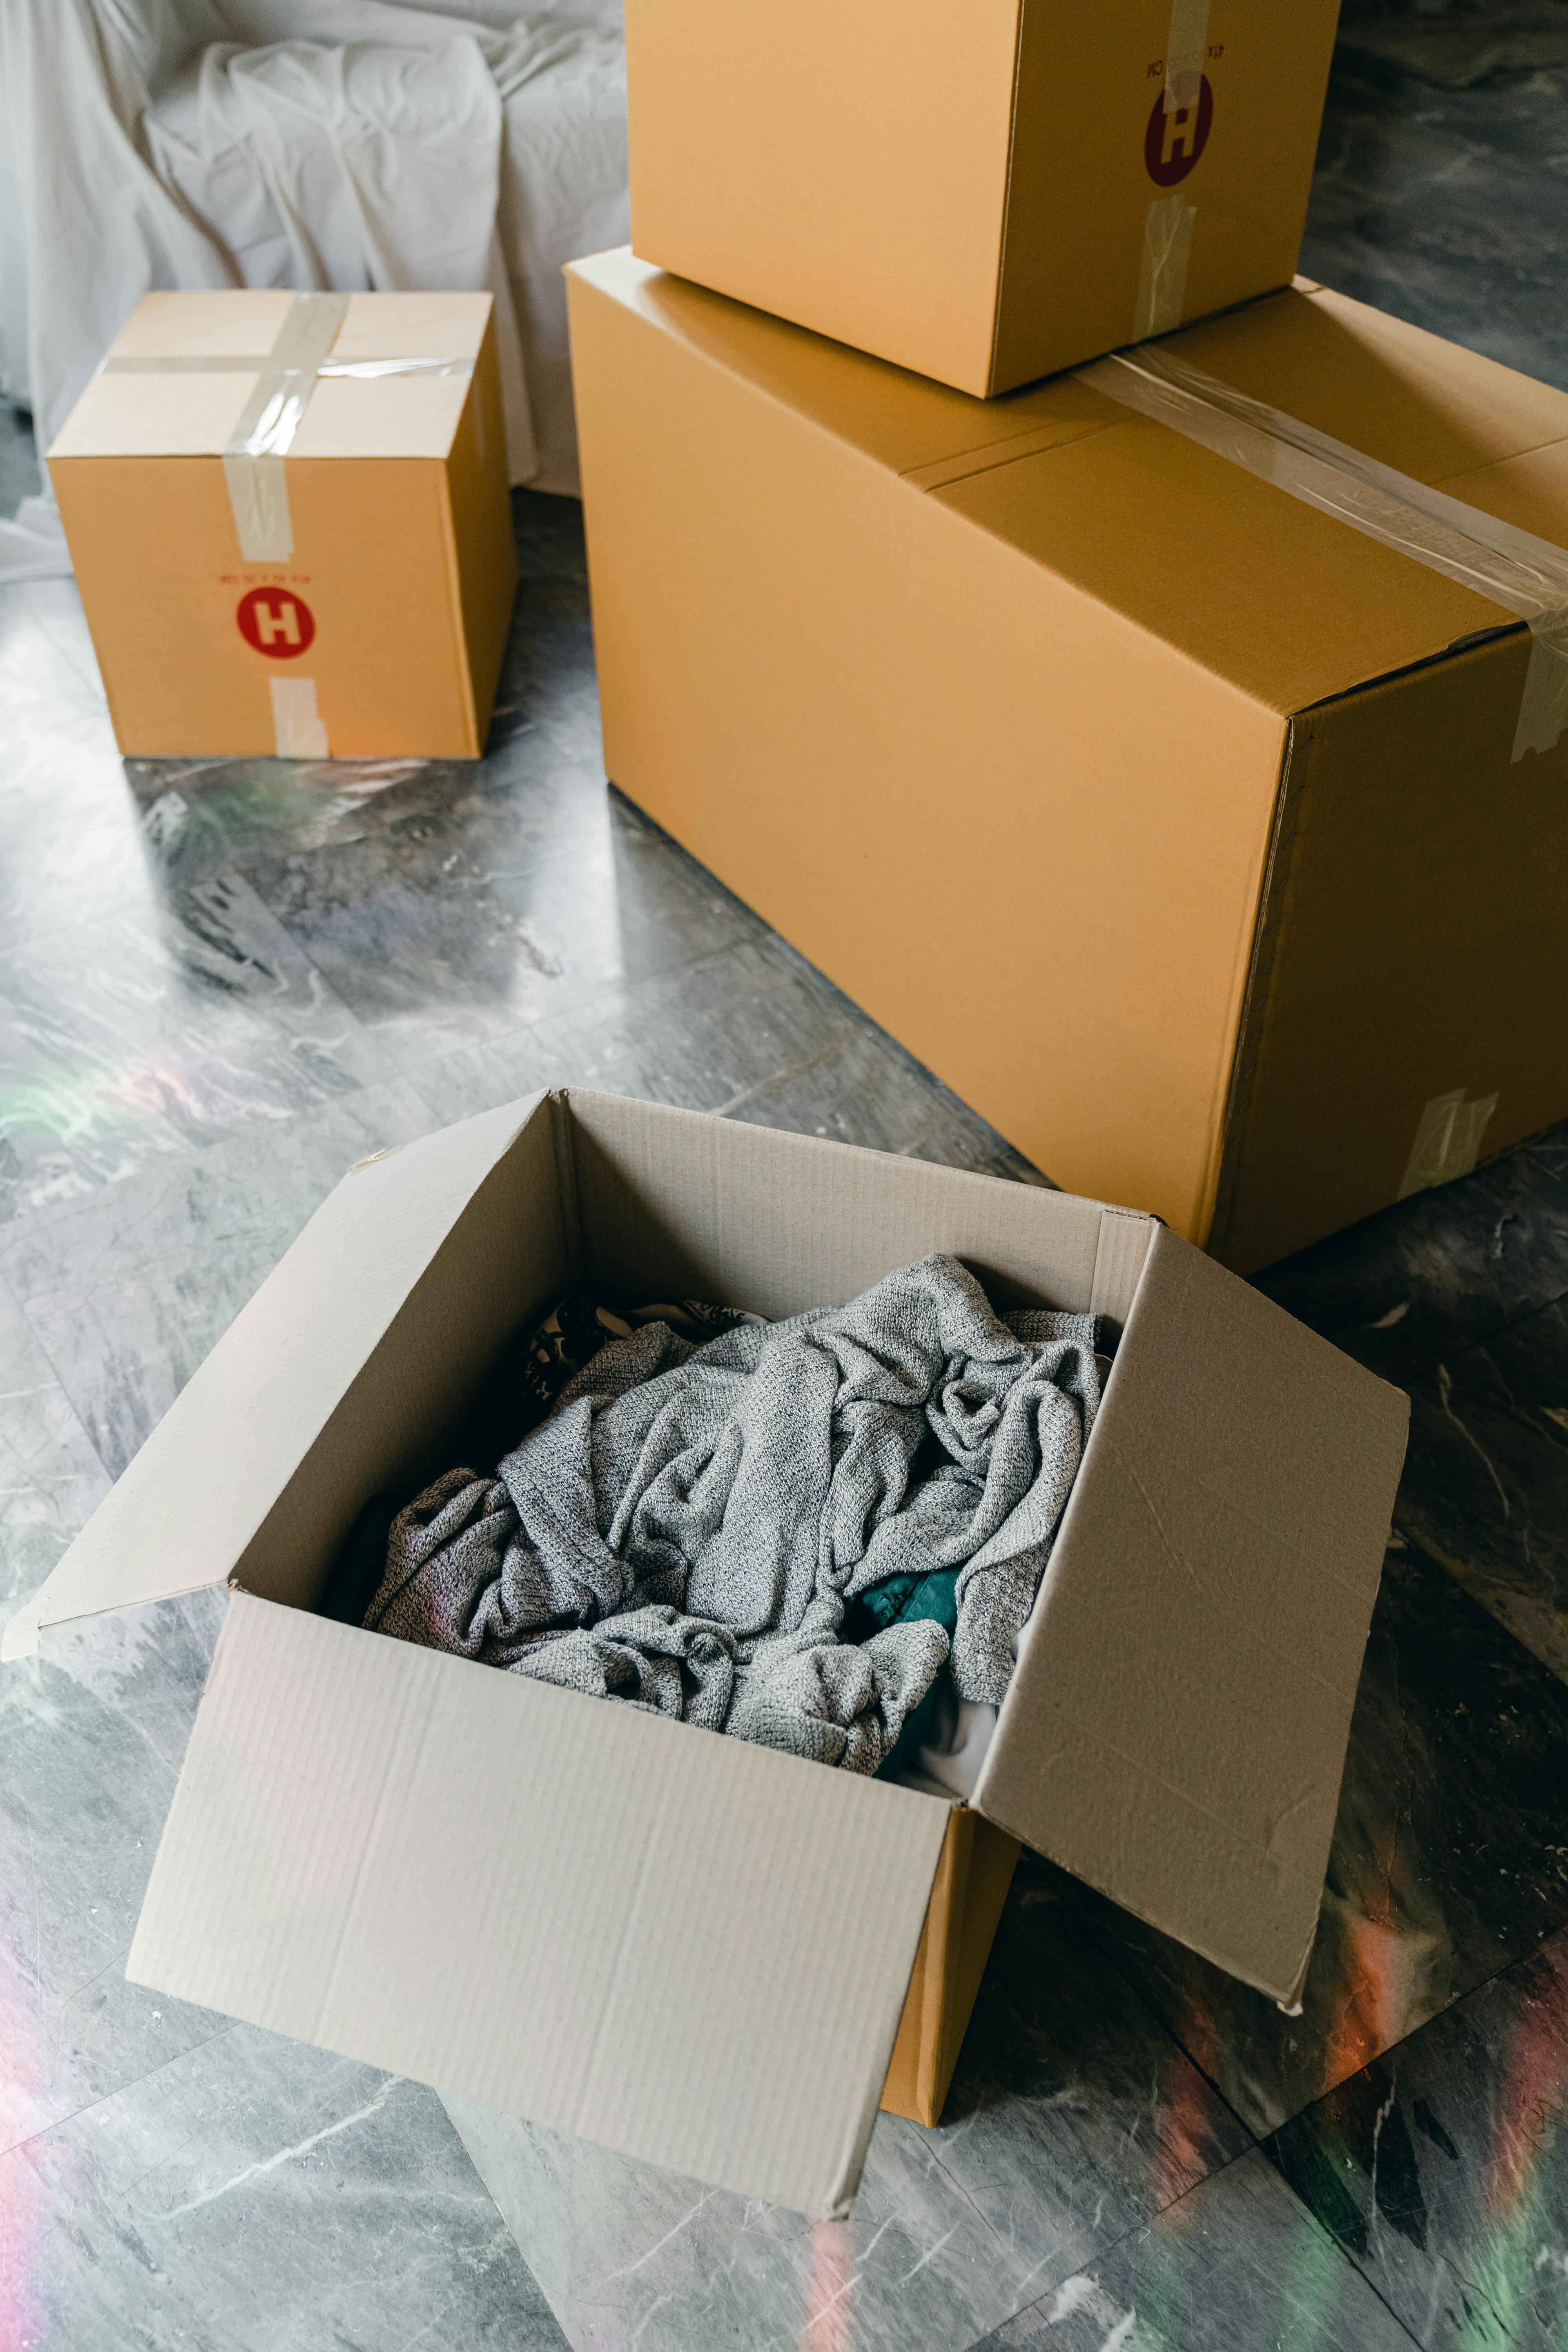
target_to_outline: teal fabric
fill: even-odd
[[[905,1574],[894,1575],[858,1596],[847,1610],[841,1637],[857,1643],[893,1623],[927,1620],[941,1623],[952,1637],[957,1623],[956,1587],[959,1572],[956,1569],[934,1571],[922,1576]],[[908,1769],[918,1769],[920,1751],[933,1733],[940,1676],[906,1718],[894,1747],[879,1767],[877,1777],[890,1778]]]
[[[845,1641],[863,1642],[871,1633],[898,1622],[931,1621],[941,1623],[951,1634],[957,1626],[956,1586],[959,1571],[955,1569],[933,1571],[921,1576],[911,1573],[897,1574],[868,1589],[849,1604],[842,1632]]]
[[[416,1489],[374,1495],[360,1512],[331,1570],[316,1612],[323,1617],[347,1624],[359,1625],[384,1577],[392,1526],[396,1517],[413,1498]]]

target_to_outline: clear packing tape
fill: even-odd
[[[1530,625],[1530,656],[1511,756],[1516,763],[1528,751],[1550,751],[1568,725],[1568,551],[1386,467],[1293,417],[1257,401],[1166,351],[1142,349],[1113,355],[1077,373],[1079,381],[1197,442],[1293,496],[1503,606]]]
[[[1182,324],[1196,210],[1180,186],[1167,196],[1152,200],[1148,206],[1131,330],[1134,342],[1173,330]],[[1210,0],[1172,0],[1161,105],[1165,115],[1190,118],[1189,139],[1196,137],[1207,43]]]
[[[337,293],[297,294],[269,352],[260,355],[108,357],[100,372],[145,373],[256,372],[257,382],[223,452],[224,471],[242,557],[257,562],[285,562],[294,551],[284,463],[319,381],[338,378],[372,380],[398,375],[472,376],[472,361],[455,357],[389,357],[334,362],[329,357],[345,318],[350,297]]]
[[[1163,107],[1166,111],[1178,112],[1195,108],[1199,102],[1207,43],[1210,0],[1173,0],[1164,65]]]

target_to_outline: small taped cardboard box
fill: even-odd
[[[206,1360],[5,1641],[19,1656],[54,1623],[226,1581],[231,1598],[127,1963],[132,1980],[745,2193],[821,2215],[852,2200],[879,2102],[935,2119],[1021,1839],[1279,2000],[1297,1998],[1312,1943],[1358,1675],[1404,1448],[1406,1401],[1153,1221],[1068,1195],[576,1089],[494,1109],[358,1167],[333,1192]],[[1117,1339],[1114,1364],[971,1807],[816,1764],[312,1614],[332,1559],[366,1497],[412,1472],[448,1467],[453,1433],[510,1339],[573,1286],[610,1300],[697,1295],[778,1317],[839,1301],[933,1249],[961,1255],[1000,1300],[1099,1312]]]
[[[1568,614],[1537,634],[1488,588],[1484,546],[1468,582],[1444,573],[1131,405],[1158,366],[1183,364],[1391,469],[1418,496],[1434,484],[1483,530],[1522,530],[1568,599],[1568,395],[1320,288],[1286,289],[1179,335],[996,401],[978,402],[656,270],[622,250],[567,273],[605,767],[612,781],[1059,1184],[1151,1210],[1239,1271],[1253,1271],[1568,1115],[1567,735]],[[1281,475],[1298,454],[1251,431]],[[1346,509],[1376,487],[1343,479]]]
[[[721,292],[976,395],[991,395],[1289,282],[1297,264],[1335,30],[1339,0],[782,0],[771,8],[722,0],[626,0],[632,246],[640,257]]]
[[[128,756],[211,755],[478,757],[484,749],[517,583],[491,298],[488,294],[406,292],[302,296],[268,289],[151,293],[139,303],[47,455],[120,750]]]

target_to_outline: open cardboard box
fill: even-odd
[[[1067,1195],[575,1089],[495,1109],[359,1166],[331,1195],[198,1371],[39,1593],[6,1631],[5,1655],[27,1653],[48,1625],[226,1581],[233,1595],[151,1878],[126,1971],[134,1981],[810,2214],[842,2214],[854,2194],[902,2015],[909,2015],[891,2098],[919,2110],[922,2049],[956,2052],[1018,1838],[1280,2001],[1298,1997],[1313,1937],[1352,1704],[1404,1445],[1406,1402],[1152,1219]],[[1121,1333],[1104,1399],[970,1810],[323,1619],[311,1609],[365,1497],[443,1454],[507,1340],[570,1286],[629,1302],[676,1292],[782,1315],[847,1299],[897,1266],[940,1248],[964,1257],[999,1299],[1098,1312]]]

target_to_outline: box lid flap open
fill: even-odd
[[[1155,1234],[1093,1437],[1072,1496],[974,1801],[988,1816],[1152,1924],[1282,2002],[1298,1999],[1315,1931],[1354,1698],[1405,1446],[1408,1401],[1163,1228]]]
[[[42,1627],[201,1589],[227,1578],[463,1211],[532,1118],[549,1118],[549,1104],[538,1096],[453,1126],[362,1166],[342,1181],[218,1342],[36,1595],[7,1624],[0,1654],[10,1659],[36,1650]]]
[[[843,2211],[859,2179],[951,1808],[940,1801],[236,1593],[204,1696],[127,1965],[132,1980],[752,2196],[824,2216]]]

